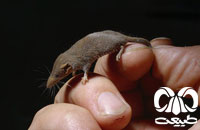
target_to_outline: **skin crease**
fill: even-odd
[[[147,118],[146,115],[156,115],[152,100],[155,92],[160,86],[168,86],[177,92],[181,87],[190,86],[196,89],[200,98],[200,89],[199,91],[200,83],[200,46],[184,47],[174,47],[169,39],[158,38],[151,41],[153,49],[141,49],[143,46],[139,44],[134,44],[126,47],[125,51],[122,55],[120,62],[116,62],[115,59],[116,54],[107,55],[100,58],[95,67],[95,74],[89,74],[89,82],[85,85],[81,85],[80,80],[82,75],[79,75],[73,78],[69,83],[71,87],[63,86],[55,97],[55,104],[50,105],[40,110],[35,116],[29,129],[31,130],[35,129],[39,130],[46,129],[53,129],[58,127],[62,130],[71,129],[81,129],[96,130],[100,129],[107,130],[116,130],[120,129],[131,130],[171,130],[172,128],[158,126],[153,123],[152,118]],[[98,96],[103,92],[110,92],[118,96],[117,97],[125,102],[126,110],[120,114],[112,115],[100,115],[98,109]],[[191,130],[200,129],[200,121],[191,128]],[[72,124],[68,123],[69,116]],[[85,119],[84,123],[82,119]]]

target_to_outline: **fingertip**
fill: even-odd
[[[120,61],[118,63],[115,59],[116,55],[114,54],[104,56],[98,59],[97,63],[96,64],[95,69],[94,71],[109,78],[118,88],[121,91],[126,91],[134,88],[135,84],[134,86],[135,81],[136,81],[141,78],[144,74],[148,72],[152,65],[154,57],[152,50],[148,47],[144,45],[136,43],[128,43],[126,47],[125,46],[125,50],[121,57]]]
[[[121,60],[119,68],[120,69],[120,73],[122,73],[124,77],[125,77],[131,81],[135,81],[142,77],[144,74],[148,72],[151,67],[151,66],[153,62],[154,56],[152,52],[151,48],[145,46],[141,44],[138,44],[134,43],[132,44],[126,48]]]
[[[120,99],[117,95],[111,92],[104,92],[100,94],[98,98],[98,112],[95,113],[98,114],[96,117],[103,128],[108,129],[122,129],[127,125],[131,118],[132,112],[130,106],[123,100],[125,99]]]

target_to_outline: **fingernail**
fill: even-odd
[[[114,94],[110,92],[104,92],[100,94],[98,98],[98,106],[99,110],[102,115],[119,115],[126,111],[128,107],[128,105],[123,101],[124,100],[120,98]]]
[[[173,42],[172,41],[170,38],[162,37],[157,37],[159,38],[155,38],[150,41],[152,46],[155,47],[155,46],[166,45],[172,45]]]
[[[159,38],[155,38],[151,40],[151,42],[157,40],[170,40],[171,42],[171,39],[166,37],[157,37]]]

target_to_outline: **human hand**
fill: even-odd
[[[127,46],[124,53],[122,55],[120,62],[115,62],[115,54],[107,55],[102,57],[97,61],[94,72],[98,74],[90,73],[89,76],[89,81],[84,85],[80,82],[82,75],[78,75],[68,82],[71,87],[63,86],[55,97],[55,103],[45,107],[38,112],[37,112],[29,129],[31,130],[56,129],[60,130],[64,129],[70,130],[79,129],[83,130],[87,129],[96,130],[102,129],[115,130],[126,128],[127,130],[158,129],[163,129],[161,126],[155,125],[153,116],[156,114],[153,105],[153,97],[156,90],[162,86],[167,86],[171,88],[175,91],[178,91],[181,87],[190,86],[197,90],[199,96],[200,94],[200,46],[188,47],[175,47],[171,46],[171,41],[168,39],[158,38],[151,41],[153,49],[147,48],[143,45],[139,44],[132,44]],[[199,122],[191,128],[196,130],[196,129],[200,128],[200,122]],[[164,129],[169,129],[165,126]]]

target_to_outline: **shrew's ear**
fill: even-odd
[[[66,63],[67,64],[63,64],[59,67],[62,69],[66,69],[70,67],[70,65]]]
[[[73,68],[68,64],[66,63],[67,64],[62,64],[60,67],[60,68],[65,70],[67,72]]]

